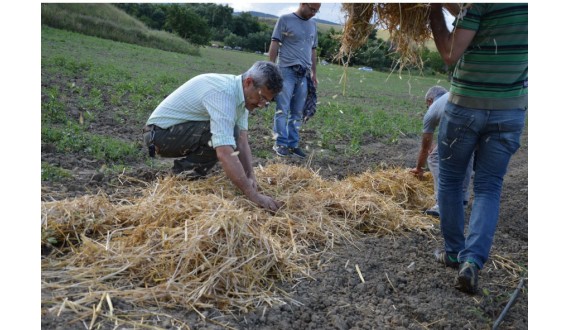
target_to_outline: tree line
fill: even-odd
[[[152,29],[161,30],[176,34],[193,44],[200,46],[210,45],[214,41],[220,41],[231,48],[238,46],[245,50],[252,51],[267,52],[270,43],[273,27],[246,12],[234,16],[234,10],[227,5],[208,3],[187,3],[183,4],[167,3],[123,3],[115,5],[130,15],[135,17]],[[367,43],[358,50],[354,57],[350,59],[350,65],[368,66],[378,70],[393,70],[398,57],[389,41],[376,38],[377,30],[372,30]],[[341,33],[332,28],[325,32],[318,31],[319,43],[317,54],[320,59],[330,62],[338,62],[337,54],[340,45]],[[430,51],[426,48],[422,51],[421,55],[424,66],[424,72],[431,71],[446,72],[447,68],[438,53]]]

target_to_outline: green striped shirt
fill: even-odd
[[[506,3],[475,3],[460,15],[455,23],[457,29],[465,29],[478,31],[463,55],[457,63],[450,90],[450,102],[467,107],[483,109],[495,109],[526,108],[528,100],[528,4]]]
[[[190,121],[210,121],[210,128],[212,135],[212,146],[232,145],[236,149],[236,142],[234,136],[234,126],[238,126],[240,130],[248,130],[248,112],[246,108],[242,84],[242,76],[209,73],[196,76],[188,81],[177,89],[159,104],[147,121],[147,125],[153,124],[165,129],[174,125]]]

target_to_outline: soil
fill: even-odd
[[[364,237],[355,245],[338,246],[334,253],[323,257],[323,265],[312,274],[314,278],[292,285],[283,282],[283,290],[290,292],[297,303],[289,303],[279,306],[262,306],[258,309],[241,315],[223,315],[215,310],[200,311],[206,320],[194,311],[182,310],[164,310],[154,326],[160,328],[223,329],[227,327],[241,329],[491,329],[503,310],[522,278],[524,285],[515,302],[504,317],[500,329],[528,329],[528,285],[525,271],[510,269],[518,266],[528,269],[528,137],[526,129],[521,140],[521,147],[513,157],[504,180],[499,222],[490,259],[480,274],[478,294],[468,295],[453,288],[455,271],[434,262],[433,251],[444,246],[438,227],[426,232],[407,232],[398,236]],[[326,178],[340,178],[383,166],[414,167],[421,136],[403,136],[393,143],[367,138],[358,154],[349,153],[341,140],[334,151],[322,151],[316,145],[316,128],[309,122],[301,134],[302,140],[309,148],[310,156],[306,160],[277,158],[272,152],[268,159],[254,158],[254,165],[276,162],[284,162],[313,168]],[[42,201],[57,200],[105,191],[109,195],[129,195],[138,183],[133,180],[119,185],[116,176],[104,170],[108,165],[82,154],[57,153],[54,146],[42,144],[41,160],[71,170],[72,178],[56,182],[42,181]],[[90,131],[106,134],[132,141],[141,141],[141,123],[125,118],[119,123],[110,108],[91,122]],[[145,163],[142,157],[133,161],[125,174],[137,178],[142,182],[151,182],[168,170],[172,160],[159,160],[153,169]],[[50,313],[42,306],[42,329],[85,329],[87,325],[70,312],[64,312],[58,316]],[[254,155],[271,149],[270,128],[260,126],[254,115],[250,120],[250,143]],[[116,304],[117,312],[137,308],[126,304]],[[113,322],[107,321],[98,325],[103,329],[116,328]],[[364,279],[364,284],[358,275],[355,265],[359,267]],[[221,168],[218,164],[212,171],[221,172]],[[70,103],[70,116],[74,116],[73,107]],[[124,325],[120,329],[132,328],[134,325]]]

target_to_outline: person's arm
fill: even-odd
[[[233,147],[228,145],[216,147],[216,151],[217,157],[220,162],[225,173],[233,184],[237,186],[244,194],[247,198],[261,207],[273,212],[277,211],[284,203],[267,196],[260,193],[254,188],[245,172],[239,157],[234,151]]]
[[[276,63],[279,47],[279,41],[275,40],[272,40],[270,45],[269,52],[269,60],[274,63]]]
[[[315,88],[319,87],[318,86],[317,73],[317,65],[316,61],[317,61],[316,49],[312,49],[311,58],[312,62],[311,69],[312,75],[311,77],[313,81]]]
[[[463,54],[473,39],[476,33],[474,30],[460,29],[454,29],[453,34],[448,30],[442,9],[442,3],[431,3],[430,15],[429,19],[431,28],[436,46],[442,58],[447,65],[453,65]]]
[[[423,133],[422,138],[421,148],[420,150],[415,168],[410,171],[418,177],[422,177],[424,172],[423,168],[427,160],[429,153],[432,149],[433,133]]]
[[[239,137],[237,143],[237,149],[239,152],[238,157],[242,165],[246,175],[250,180],[253,187],[257,190],[257,184],[255,174],[252,166],[252,162],[251,151],[248,140],[248,132],[245,130],[240,130]]]

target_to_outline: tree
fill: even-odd
[[[233,13],[233,9],[227,5],[216,4],[210,3],[191,3],[193,4],[188,4],[198,15],[205,19],[208,25],[214,30],[221,30],[228,29],[228,30],[232,27]]]
[[[258,51],[265,52],[265,46],[270,44],[271,36],[272,32],[269,30],[264,30],[266,31],[261,31],[249,34],[243,41],[243,47],[249,50],[254,51]]]
[[[244,40],[245,39],[233,33],[231,33],[223,39],[224,43],[224,44],[229,46],[234,47],[238,46],[243,47]]]
[[[233,25],[232,32],[239,36],[245,37],[251,33],[255,33],[261,31],[262,29],[257,17],[252,16],[250,13],[245,12],[233,18]]]
[[[188,6],[176,5],[172,5],[168,7],[166,23],[165,28],[174,32],[183,38],[196,45],[208,45],[210,38],[209,28],[206,21],[196,14],[192,8]]]
[[[115,5],[115,6],[138,19],[151,29],[162,30],[166,21],[166,9],[168,5],[160,4],[156,4],[144,3],[140,4],[128,3],[119,3]]]
[[[330,62],[333,62],[338,52],[340,44],[339,39],[341,35],[336,33],[335,29],[331,27],[327,33],[318,32],[318,45],[319,43],[318,51],[318,55],[322,58]]]

